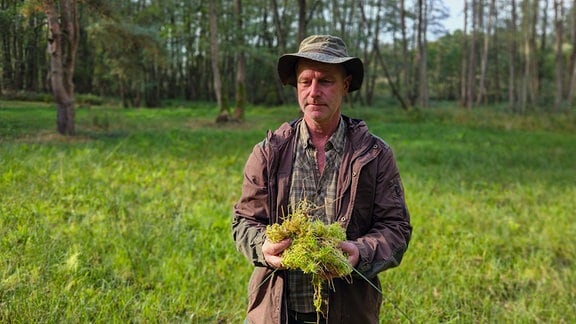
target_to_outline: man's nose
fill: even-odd
[[[319,81],[315,79],[313,79],[311,83],[310,90],[310,96],[315,97],[317,97],[320,93]]]

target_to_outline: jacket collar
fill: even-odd
[[[358,152],[362,152],[369,148],[367,146],[372,145],[372,141],[370,140],[370,136],[367,125],[363,120],[359,119],[351,118],[345,115],[341,115],[347,127],[347,136],[349,136],[353,151]],[[297,133],[296,131],[303,119],[300,117],[289,122],[284,123],[276,131],[268,131],[267,140],[272,147],[279,148],[285,145]]]

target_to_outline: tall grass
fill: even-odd
[[[77,113],[78,137],[68,138],[55,135],[55,113],[48,105],[0,101],[0,322],[151,322],[240,323],[243,319],[247,296],[246,285],[252,268],[235,249],[230,234],[231,207],[240,194],[243,164],[254,143],[262,139],[266,130],[296,116],[296,108],[249,108],[246,123],[221,126],[212,125],[215,109],[206,104],[157,110],[128,110],[109,108],[80,109]],[[546,322],[567,323],[576,321],[576,164],[576,134],[572,118],[516,116],[484,111],[467,114],[448,108],[412,113],[388,109],[354,108],[345,113],[366,119],[372,130],[393,146],[401,169],[414,228],[414,238],[401,266],[381,274],[384,296],[382,323],[408,322],[397,308],[402,309],[413,322]]]

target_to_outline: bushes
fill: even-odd
[[[4,100],[13,101],[40,102],[46,103],[50,103],[54,101],[51,93],[38,92],[34,92],[30,91],[21,90],[19,91],[5,91],[1,93],[0,98]],[[110,102],[111,100],[97,95],[91,94],[75,94],[75,98],[77,107],[83,108],[81,107],[99,106]]]

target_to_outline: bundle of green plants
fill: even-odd
[[[288,238],[292,240],[291,244],[282,254],[282,265],[288,269],[297,269],[311,276],[314,289],[314,305],[317,311],[321,312],[322,306],[322,288],[325,282],[331,285],[331,277],[343,277],[352,273],[353,269],[347,261],[347,257],[338,246],[342,241],[346,240],[346,233],[339,223],[325,224],[319,220],[311,220],[309,216],[310,211],[316,208],[310,201],[303,200],[298,205],[294,212],[288,215],[281,224],[269,225],[266,230],[267,238],[272,242],[279,242]]]

